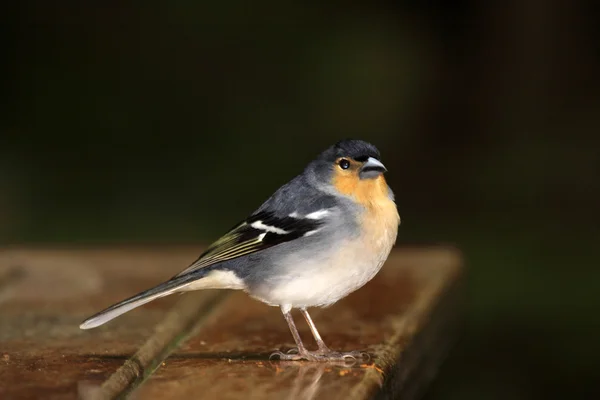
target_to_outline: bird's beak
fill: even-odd
[[[370,156],[360,169],[360,177],[364,179],[367,178],[374,178],[387,171],[386,167],[380,161]]]

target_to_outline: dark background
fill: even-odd
[[[429,399],[531,399],[557,395],[592,398],[600,371],[599,271],[600,137],[600,27],[598,2],[538,0],[497,2],[459,1],[370,2],[363,5],[266,2],[146,2],[136,5],[118,1],[53,3],[39,0],[1,6],[3,52],[0,133],[0,241],[6,243],[209,242],[245,216],[324,148],[344,137],[364,138],[380,147],[403,220],[398,243],[441,242],[456,244],[463,250],[469,267],[469,305],[465,335],[447,360],[429,394]]]

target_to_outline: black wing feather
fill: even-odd
[[[276,245],[300,238],[307,233],[317,229],[321,226],[322,221],[310,219],[285,216],[281,217],[267,211],[261,211],[254,214],[244,221],[236,226],[212,244],[208,248],[194,263],[175,277],[181,276],[198,269],[204,268],[214,264],[267,249]],[[253,227],[252,224],[259,221],[266,225],[286,231],[288,233],[277,233]]]

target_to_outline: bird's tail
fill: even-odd
[[[194,276],[188,275],[177,277],[120,302],[111,306],[87,319],[80,325],[80,329],[89,329],[94,328],[103,324],[133,309],[159,298],[184,290],[184,287],[193,282],[199,278],[198,273],[195,273]]]

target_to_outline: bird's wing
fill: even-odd
[[[323,222],[322,218],[308,218],[304,216],[276,216],[273,212],[259,211],[237,225],[216,241],[191,265],[175,277],[178,277],[211,265],[260,251],[276,245],[302,237],[317,230]],[[320,217],[324,214],[312,214]]]

